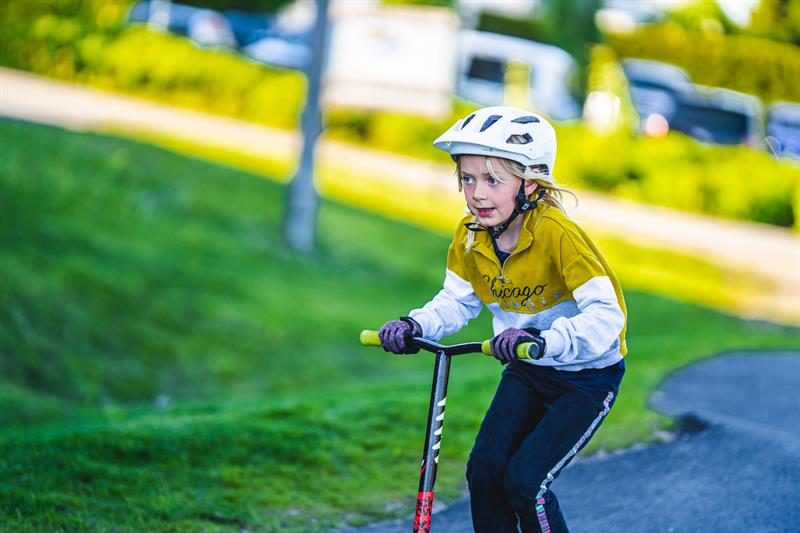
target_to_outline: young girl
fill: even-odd
[[[475,532],[498,533],[524,531],[569,531],[550,484],[596,431],[614,403],[624,371],[626,308],[618,280],[589,236],[563,212],[560,201],[562,189],[556,187],[553,176],[556,148],[555,130],[542,116],[512,107],[488,107],[459,120],[433,144],[449,153],[456,163],[458,179],[471,214],[461,221],[450,246],[443,289],[429,302],[406,317],[385,323],[378,333],[384,349],[396,353],[415,353],[408,341],[414,335],[436,340],[458,331],[485,306],[492,312],[495,337],[491,340],[492,352],[505,366],[497,391],[480,427],[466,469]],[[514,350],[520,342],[535,342],[534,359],[517,359]]]

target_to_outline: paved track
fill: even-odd
[[[671,442],[624,451],[601,458],[578,460],[565,469],[554,485],[572,532],[699,532],[718,533],[756,531],[760,533],[800,531],[800,360],[799,352],[772,351],[764,353],[734,352],[708,359],[679,370],[669,377],[652,396],[651,403],[656,410],[680,417],[686,430]],[[467,533],[472,531],[467,499],[463,499],[433,516],[432,531],[438,533]],[[408,533],[412,524],[408,521],[377,525],[347,532],[352,533]]]

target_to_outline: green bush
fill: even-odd
[[[565,186],[595,190],[647,203],[732,219],[749,220],[787,227],[795,226],[800,199],[800,174],[796,163],[775,160],[768,153],[743,146],[718,146],[702,144],[680,133],[673,133],[662,139],[639,137],[624,127],[613,135],[598,135],[581,125],[556,125],[559,145],[555,176]],[[449,162],[447,155],[431,147],[431,142],[456,120],[467,115],[471,108],[461,104],[454,112],[452,117],[438,121],[389,113],[374,112],[367,114],[340,110],[328,113],[327,135],[335,139],[363,144],[377,149],[421,157],[444,163]]]
[[[432,142],[457,120],[466,116],[477,107],[456,100],[452,114],[445,118],[436,120],[395,112],[367,112],[338,109],[331,110],[326,113],[326,134],[331,138],[365,145],[377,149],[415,157],[446,162],[451,161],[448,155],[432,148]]]
[[[752,36],[689,31],[676,24],[649,25],[632,34],[615,34],[607,36],[609,43],[620,57],[634,57],[652,59],[675,64],[685,69],[696,83],[724,87],[756,95],[765,101],[786,100],[800,101],[800,47]]]
[[[556,43],[552,26],[537,18],[522,18],[504,15],[487,11],[483,11],[480,16],[477,29],[481,31],[496,33],[552,44]]]
[[[94,36],[90,42],[94,45],[94,50],[99,50],[117,34],[131,1],[108,2],[101,0],[40,0],[30,1],[10,0],[0,4],[0,25],[4,29],[0,34],[0,64],[50,75],[59,75],[63,78],[70,78],[81,64],[75,62],[76,52],[80,42],[90,36]]]
[[[199,48],[186,39],[136,26],[124,27],[122,23],[130,2],[105,2],[98,0],[85,2],[48,0],[41,2],[11,1],[0,7],[0,22],[5,30],[0,36],[0,64],[31,71],[52,77],[146,97],[177,105],[202,109],[282,128],[296,127],[305,92],[304,79],[301,73],[270,68],[247,60],[233,53]]]
[[[97,61],[78,76],[79,80],[111,89],[145,96],[162,101],[211,111],[278,127],[289,128],[296,126],[305,92],[304,79],[298,72],[273,69],[248,61],[230,52],[206,50],[196,47],[189,40],[171,35],[149,31],[143,27],[135,26],[127,29],[105,48]]]
[[[597,136],[580,126],[559,128],[559,153],[556,175],[560,181],[569,185],[597,190],[643,202],[728,218],[748,220],[789,227],[796,223],[798,205],[795,197],[800,186],[800,174],[796,163],[774,160],[769,154],[741,146],[718,146],[704,145],[682,134],[673,134],[661,139],[635,137],[623,131],[609,136]]]

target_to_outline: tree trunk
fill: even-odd
[[[319,199],[314,185],[315,151],[316,143],[321,131],[321,117],[320,106],[321,78],[327,43],[327,35],[328,19],[327,14],[328,2],[324,0],[316,0],[317,12],[312,39],[312,52],[310,62],[306,69],[308,86],[307,93],[307,101],[302,115],[301,124],[304,140],[298,171],[288,187],[287,192],[286,210],[283,227],[285,243],[293,249],[302,252],[310,252],[314,250],[316,242],[317,215]]]

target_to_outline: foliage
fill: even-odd
[[[74,57],[74,50],[82,40],[92,38],[87,46],[100,48],[116,36],[131,1],[107,2],[100,0],[53,0],[21,1],[17,0],[0,3],[0,22],[4,30],[0,34],[0,64],[40,72],[64,61],[62,56],[68,53]],[[62,75],[72,75],[64,72],[61,68]]]
[[[479,30],[513,36],[554,45],[564,49],[573,56],[579,68],[575,74],[574,91],[578,94],[583,94],[586,85],[585,68],[588,63],[591,45],[599,40],[599,35],[593,18],[599,6],[598,0],[548,0],[528,18],[514,17],[488,11],[482,11],[478,26]]]
[[[0,34],[0,64],[31,71],[60,79],[84,83],[105,89],[129,93],[183,106],[209,110],[282,128],[296,127],[305,89],[303,76],[297,72],[274,69],[248,61],[231,52],[202,49],[183,38],[148,30],[141,26],[122,27],[127,2],[53,2],[10,2],[0,7],[0,20],[10,31]]]
[[[730,19],[715,0],[701,0],[689,3],[677,9],[667,11],[666,16],[668,20],[675,22],[687,29],[693,31],[720,32],[728,34],[736,33],[740,30]]]
[[[661,140],[636,136],[623,129],[610,136],[599,135],[580,125],[562,125],[557,127],[559,146],[556,177],[565,186],[596,190],[638,201],[727,218],[756,221],[787,227],[795,226],[798,216],[797,192],[800,184],[796,163],[785,160],[777,161],[767,153],[742,146],[716,146],[704,145],[676,132]],[[384,113],[359,114],[333,111],[329,116],[328,135],[334,138],[362,143],[373,148],[432,158],[447,163],[447,156],[430,149],[430,142],[450,125],[418,118]],[[398,128],[405,133],[397,135]]]
[[[761,0],[752,15],[749,31],[770,38],[790,42],[800,46],[800,0]]]
[[[296,126],[305,92],[304,77],[297,72],[272,69],[244,60],[232,53],[199,49],[188,40],[175,36],[151,32],[142,27],[133,27],[122,32],[120,36],[106,47],[93,68],[85,69],[79,78],[98,86],[145,96],[164,102],[204,109],[212,109],[219,113],[283,128],[291,128]]]
[[[730,218],[750,220],[789,227],[796,223],[798,205],[793,205],[793,196],[800,186],[797,164],[786,161],[775,161],[769,154],[737,146],[707,146],[681,135],[671,135],[662,139],[634,137],[624,131],[608,136],[598,136],[580,127],[559,129],[560,160],[558,174],[563,181],[647,203]]]
[[[293,257],[279,245],[282,187],[261,178],[129,141],[9,122],[0,125],[0,231],[0,292],[0,389],[4,429],[0,438],[0,520],[9,531],[261,531],[312,532],[409,515],[413,508],[432,367],[430,357],[392,357],[379,350],[354,347],[357,332],[422,303],[440,287],[448,238],[324,201],[321,207],[321,250],[314,258]],[[669,264],[677,278],[707,286],[718,283],[712,266],[669,253],[640,250],[622,242],[604,241],[600,245],[620,270],[630,315],[628,369],[619,400],[587,451],[616,448],[647,440],[668,421],[646,409],[648,394],[672,369],[731,347],[800,346],[796,330],[740,320],[676,300],[682,287],[662,282],[667,299],[631,289],[638,282],[634,269]],[[447,503],[463,493],[463,465],[502,368],[490,359],[461,357],[453,364],[437,497]],[[485,315],[457,338],[483,338],[491,330]]]
[[[431,158],[443,162],[451,161],[448,155],[431,148],[433,140],[453,124],[457,120],[467,116],[475,107],[469,104],[457,102],[451,116],[437,120],[396,112],[371,111],[367,112],[332,109],[325,114],[325,134],[333,138],[364,145],[381,150],[422,158]]]
[[[724,87],[756,95],[765,101],[784,100],[800,101],[800,48],[792,45],[746,35],[727,35],[716,33],[690,31],[676,24],[648,25],[632,34],[615,34],[607,36],[608,42],[620,57],[634,57],[652,59],[674,64],[686,69],[695,83]]]
[[[550,44],[556,44],[556,39],[553,33],[552,26],[540,19],[531,17],[527,18],[512,17],[490,11],[482,11],[478,22],[477,29],[481,31],[502,34],[545,43]]]
[[[580,66],[585,66],[588,62],[591,45],[599,41],[599,35],[595,22],[595,15],[600,6],[600,0],[547,0],[543,5],[543,19],[554,30],[555,44],[571,53]]]

